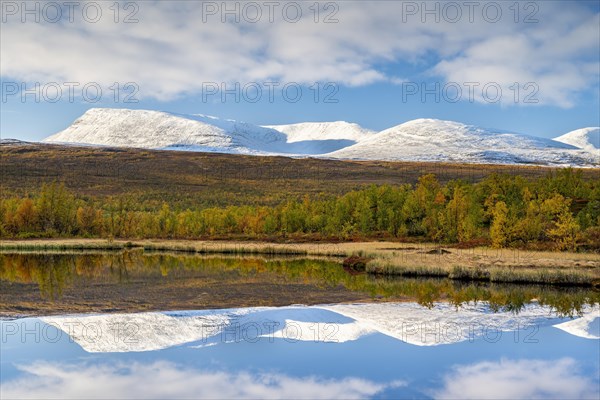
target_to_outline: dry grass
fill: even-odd
[[[108,241],[104,239],[34,239],[32,240],[0,240],[0,249],[120,249],[130,247],[141,247],[150,250],[187,251],[189,252],[212,253],[297,254],[335,256],[342,257],[356,255],[373,258],[377,261],[381,261],[409,266],[430,265],[438,265],[444,267],[459,265],[470,267],[486,266],[534,268],[538,267],[569,268],[577,267],[586,268],[600,268],[600,253],[578,253],[516,250],[506,249],[497,250],[483,247],[470,249],[441,248],[438,244],[426,243],[370,242],[314,243],[280,243],[253,241],[209,241],[187,240],[120,240]],[[443,250],[444,254],[438,253]]]
[[[588,286],[597,285],[600,280],[600,261],[597,255],[589,254],[565,253],[552,253],[556,258],[550,258],[547,253],[538,253],[532,252],[519,258],[482,255],[471,251],[468,255],[462,254],[417,254],[412,257],[408,254],[401,256],[380,256],[368,265],[367,271],[371,273],[388,275],[444,277],[455,280],[496,282],[501,283],[537,283],[557,285],[580,286]]]

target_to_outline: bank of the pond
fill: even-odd
[[[185,252],[149,251],[139,248],[119,251],[93,250],[52,250],[0,251],[0,316],[65,314],[70,313],[105,313],[271,306],[325,304],[352,302],[413,301],[428,307],[435,302],[446,301],[459,306],[465,303],[486,301],[495,309],[519,310],[531,300],[548,305],[565,315],[577,313],[586,305],[599,304],[600,291],[592,288],[534,284],[513,284],[476,280],[460,280],[443,277],[403,277],[377,274],[355,273],[342,266],[341,258],[316,256],[212,254]]]
[[[119,240],[109,241],[97,239],[50,239],[46,240],[5,240],[0,242],[0,250],[7,251],[120,250],[130,248],[140,248],[146,251],[166,251],[205,254],[327,256],[340,258],[340,262],[347,257],[358,256],[366,260],[364,271],[372,274],[422,277],[443,277],[457,280],[517,283],[537,283],[568,286],[600,286],[600,254],[559,252],[527,251],[512,249],[493,249],[484,247],[465,249],[446,247],[431,243],[363,242],[324,243],[283,243],[223,241],[145,240]]]

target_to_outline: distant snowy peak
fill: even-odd
[[[65,130],[47,138],[44,142],[55,143],[73,143],[108,146],[156,149],[167,148],[186,148],[198,150],[248,153],[265,151],[264,147],[269,144],[285,141],[285,136],[274,130],[231,121],[220,120],[200,115],[194,116],[174,114],[156,111],[117,109],[90,109]]]
[[[219,152],[250,154],[276,154],[317,155],[332,152],[356,143],[365,135],[370,135],[374,133],[355,124],[343,122],[288,125],[289,132],[261,126],[199,114],[188,115],[154,111],[118,109],[90,109],[65,130],[47,138],[43,142],[52,143],[62,143],[155,149]]]
[[[448,121],[432,119],[416,119],[390,128],[381,132],[377,139],[381,140],[383,136],[387,135],[391,137],[398,136],[404,139],[411,139],[423,141],[434,141],[441,145],[456,144],[465,147],[479,148],[483,144],[507,144],[519,146],[529,146],[555,148],[574,149],[573,146],[548,139],[494,129],[484,128],[452,121]]]
[[[285,125],[261,126],[199,114],[187,115],[155,111],[119,109],[90,109],[66,129],[44,140],[48,143],[81,144],[102,146],[232,153],[239,154],[268,155],[319,156],[328,158],[399,161],[420,161],[501,164],[533,164],[567,166],[597,166],[600,162],[598,151],[598,128],[588,128],[570,133],[561,137],[559,141],[435,119],[418,119],[401,124],[377,133],[355,124],[342,121],[332,122],[310,122]]]
[[[406,161],[447,161],[452,162],[526,164],[581,165],[597,162],[589,153],[582,152],[573,146],[549,139],[485,128],[449,121],[430,119],[417,119],[387,129],[354,145],[329,154],[328,156],[337,158],[399,160]]]
[[[589,127],[572,131],[554,139],[556,141],[572,145],[581,149],[593,152],[599,155],[600,145],[600,127]]]
[[[66,129],[45,139],[46,143],[62,143],[139,148],[218,151],[252,153],[276,153],[306,155],[315,155],[327,153],[346,147],[376,135],[375,131],[364,128],[357,124],[343,121],[329,122],[310,122],[286,125],[260,126],[247,123],[200,114],[182,114],[144,110],[94,108],[89,110],[76,120]]]
[[[337,121],[335,122],[311,122],[283,125],[271,125],[265,127],[274,129],[283,133],[287,136],[289,142],[311,141],[318,140],[338,140],[343,139],[358,142],[373,136],[377,132],[361,127],[360,125],[343,121]]]
[[[31,142],[22,141],[17,139],[9,138],[3,138],[5,139],[0,139],[0,145],[4,145],[8,146],[15,145],[22,145],[31,144]]]

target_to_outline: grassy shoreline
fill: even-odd
[[[140,248],[146,251],[163,251],[199,254],[274,255],[307,256],[324,256],[341,258],[356,255],[369,259],[364,271],[370,274],[413,277],[437,277],[467,281],[482,281],[498,283],[535,283],[566,286],[600,286],[600,254],[507,250],[499,250],[482,247],[468,249],[444,248],[432,243],[412,244],[388,242],[293,243],[217,241],[147,240],[57,239],[41,240],[0,240],[0,251],[56,251],[79,250],[120,250]]]

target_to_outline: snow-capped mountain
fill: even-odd
[[[368,138],[376,134],[376,132],[362,127],[360,125],[343,121],[337,121],[335,122],[309,122],[285,125],[267,125],[263,127],[274,129],[285,134],[289,144],[293,144],[302,154],[321,154],[335,151],[352,145]]]
[[[285,136],[276,130],[202,115],[183,115],[154,111],[118,109],[90,109],[65,130],[45,139],[46,143],[62,143],[155,149],[168,149],[238,153],[259,153],[284,150],[281,146],[285,141]]]
[[[323,123],[309,123],[283,126],[279,129],[267,126],[261,126],[198,114],[188,115],[154,111],[119,109],[90,109],[65,130],[45,139],[44,142],[155,149],[220,152],[247,154],[273,154],[318,155],[338,150],[356,143],[359,138],[366,137],[375,133],[357,125],[345,122]]]
[[[10,138],[6,138],[4,139],[0,139],[0,145],[8,145],[6,146],[15,145],[24,145],[31,144],[31,142],[22,141],[17,139]]]
[[[80,144],[102,146],[195,151],[221,152],[243,154],[266,155],[280,154],[298,156],[317,156],[327,158],[402,161],[435,161],[484,163],[566,165],[587,166],[600,164],[600,156],[586,147],[532,136],[477,127],[456,122],[427,119],[410,121],[378,133],[349,122],[311,122],[286,125],[261,126],[197,114],[187,115],[154,111],[118,109],[90,109],[65,130],[45,139],[46,143]],[[585,131],[586,143],[597,144],[597,132]],[[563,136],[579,138],[578,134],[572,133]]]
[[[568,144],[594,153],[599,156],[600,152],[600,127],[589,127],[572,131],[554,139],[556,141]]]
[[[335,122],[310,122],[282,125],[265,125],[264,127],[274,129],[283,133],[287,136],[289,142],[296,142],[310,140],[331,140],[342,139],[353,140],[357,142],[367,139],[377,132],[361,127],[360,125],[343,121],[337,121]]]
[[[431,119],[418,119],[392,127],[354,145],[329,154],[330,157],[352,159],[372,159],[418,161],[438,161],[480,163],[495,163],[581,165],[597,162],[591,154],[581,151],[574,146],[549,139],[502,131],[481,128],[456,122]]]

